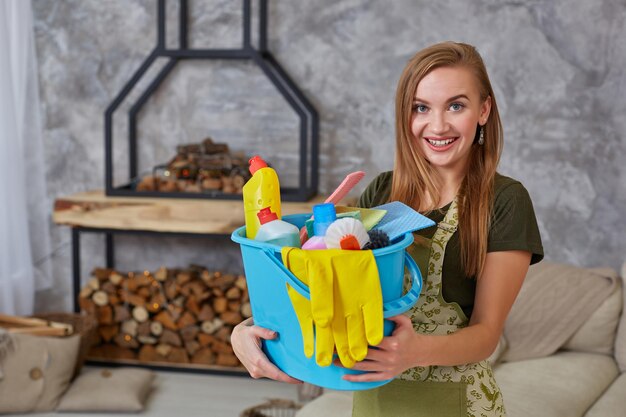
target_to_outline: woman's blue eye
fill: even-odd
[[[413,111],[420,113],[424,113],[428,110],[427,106],[419,104],[415,104],[414,106],[413,104]]]
[[[463,104],[459,103],[453,103],[450,105],[450,109],[453,111],[460,111],[464,106]]]

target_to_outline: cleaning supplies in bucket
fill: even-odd
[[[272,212],[270,207],[267,207],[260,210],[257,215],[261,224],[255,237],[255,240],[277,245],[279,246],[300,247],[300,240],[298,228],[291,224],[280,220],[276,214]]]
[[[343,366],[350,368],[358,361],[363,360],[367,354],[368,345],[376,346],[383,339],[383,302],[380,281],[376,262],[372,251],[353,251],[334,249],[319,251],[310,251],[293,248],[283,248],[281,252],[284,265],[310,289],[310,302],[288,284],[288,293],[299,321],[303,339],[304,355],[310,358],[315,350],[316,364],[325,367],[332,364],[333,351],[336,351]],[[313,350],[313,339],[315,339],[315,349]]]
[[[246,229],[246,236],[250,239],[254,239],[261,224],[257,215],[262,208],[270,207],[271,211],[277,215],[279,220],[281,217],[281,209],[280,186],[278,177],[276,173],[260,156],[256,155],[249,160],[249,168],[252,176],[244,186],[242,190],[244,205],[244,213]]]
[[[326,234],[328,227],[337,219],[334,204],[330,203],[325,203],[321,204],[313,205],[314,226],[313,224],[314,232],[314,236],[310,237],[302,246],[302,249],[312,250],[313,249],[326,249],[327,247],[324,238]]]

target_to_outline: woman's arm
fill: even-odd
[[[405,316],[397,316],[391,319],[396,323],[396,328],[391,336],[383,339],[376,349],[369,349],[366,360],[356,364],[353,369],[371,371],[371,373],[344,376],[344,379],[351,381],[375,381],[393,378],[411,367],[436,365],[449,366],[477,362],[487,358],[495,349],[503,329],[506,318],[520,289],[530,264],[531,254],[525,251],[488,252],[482,276],[477,282],[474,307],[469,326],[449,335],[443,336],[423,335],[415,332],[409,318]]]
[[[280,370],[273,364],[268,359],[261,349],[261,339],[273,339],[278,335],[274,331],[254,325],[252,317],[235,326],[231,335],[231,341],[234,352],[239,359],[254,379],[265,377],[284,382],[295,384],[299,384],[303,382],[289,376]]]

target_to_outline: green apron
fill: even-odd
[[[353,417],[482,417],[502,417],[506,415],[501,393],[494,379],[490,364],[486,360],[477,363],[455,366],[435,366],[419,367],[408,369],[392,382],[381,387],[365,391],[354,392]],[[458,304],[444,302],[442,295],[442,274],[445,249],[450,237],[456,232],[458,223],[458,207],[455,199],[433,236],[432,242],[420,236],[408,250],[419,265],[428,265],[426,277],[419,300],[409,313],[416,331],[423,334],[447,335],[467,326],[469,321]],[[428,259],[423,255],[429,253]]]

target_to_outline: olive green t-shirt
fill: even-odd
[[[494,205],[488,239],[488,252],[519,250],[529,251],[532,255],[531,264],[539,262],[543,257],[543,249],[540,235],[531,199],[527,191],[520,182],[496,173],[494,188]],[[476,282],[475,277],[467,277],[463,270],[461,262],[459,234],[455,233],[451,238],[446,248],[443,265],[442,288],[444,301],[458,303],[469,319],[473,310]],[[388,202],[391,190],[393,172],[389,171],[379,175],[370,183],[359,199],[358,206],[365,208],[375,207]],[[442,222],[450,204],[426,214],[432,220],[436,223]],[[436,225],[415,233],[429,239],[434,235]]]

